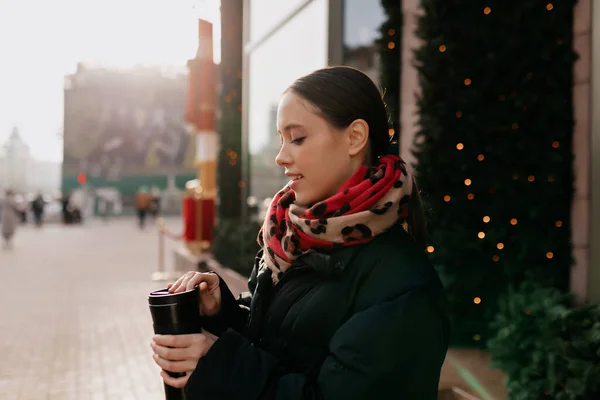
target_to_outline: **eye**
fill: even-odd
[[[300,144],[304,141],[305,137],[302,137],[295,139],[291,141],[291,143],[296,144]]]

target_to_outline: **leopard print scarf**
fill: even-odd
[[[257,240],[263,249],[264,264],[271,270],[274,284],[278,282],[279,278],[291,265],[296,258],[305,253],[317,249],[329,249],[366,243],[398,222],[403,223],[408,214],[408,206],[412,185],[412,177],[408,174],[405,163],[399,156],[387,155],[379,158],[379,164],[373,167],[361,166],[348,180],[335,195],[317,203],[308,209],[294,204],[295,195],[288,185],[276,194],[270,205]]]

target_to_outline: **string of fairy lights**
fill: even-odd
[[[455,146],[456,151],[464,151],[466,148],[465,143],[459,142]],[[480,241],[486,238],[486,234],[483,230],[477,231],[477,237]],[[445,43],[438,46],[439,53],[444,53],[449,49]],[[474,83],[469,76],[463,79],[464,86],[470,86]],[[502,251],[507,246],[502,242],[497,242],[495,246],[497,250]],[[482,217],[483,224],[488,224],[493,220],[488,214]],[[519,221],[514,217],[505,222],[515,227]],[[475,305],[482,304],[483,301],[481,297],[477,296],[472,300]],[[453,197],[446,193],[443,198],[444,203],[450,203]],[[487,6],[483,8],[483,14],[490,15],[492,12],[492,8]],[[472,179],[466,178],[463,183],[467,187],[471,187],[473,183]],[[561,228],[565,224],[560,220],[556,220],[553,225],[557,228]],[[454,113],[456,118],[461,119],[464,115],[462,110],[458,110]],[[546,259],[553,259],[555,254],[551,251],[547,251],[545,255]],[[536,177],[533,175],[528,175],[526,179],[530,183],[536,182]],[[560,142],[556,140],[550,144],[555,149],[560,149]],[[485,154],[477,154],[477,161],[481,162],[485,161]],[[552,3],[547,3],[545,7],[547,11],[551,11],[555,8]],[[499,262],[501,257],[497,254],[493,254],[491,259],[495,262]],[[510,127],[513,130],[518,130],[519,126],[518,122],[513,122]],[[467,200],[475,200],[475,194],[471,192],[467,194]],[[428,253],[433,253],[435,249],[434,245],[429,245],[426,249]],[[549,183],[553,183],[555,179],[554,175],[550,175],[546,177]],[[513,173],[512,180],[519,180],[521,176],[517,173]],[[501,94],[498,99],[501,102],[506,101],[507,96]],[[481,340],[480,334],[475,334],[472,338],[476,341]],[[533,75],[531,72],[527,74],[527,78],[531,79]],[[520,110],[526,111],[527,107],[523,105]],[[511,93],[509,97],[514,97],[517,93]],[[562,43],[559,39],[558,44]]]

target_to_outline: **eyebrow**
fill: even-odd
[[[283,129],[284,131],[288,131],[292,129],[304,128],[303,127],[303,126],[299,124],[295,123],[293,123],[286,125]],[[280,130],[276,131],[280,134],[281,134],[281,131]]]

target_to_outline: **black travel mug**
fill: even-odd
[[[193,288],[195,289],[179,293],[169,293],[167,289],[158,290],[150,293],[148,300],[150,311],[152,316],[154,331],[155,334],[170,335],[201,333],[201,325],[199,311],[199,294],[198,287]],[[185,392],[183,388],[179,389],[170,386],[165,383],[164,385],[166,400],[186,400]],[[185,374],[180,373],[167,372],[171,377],[180,377]]]

